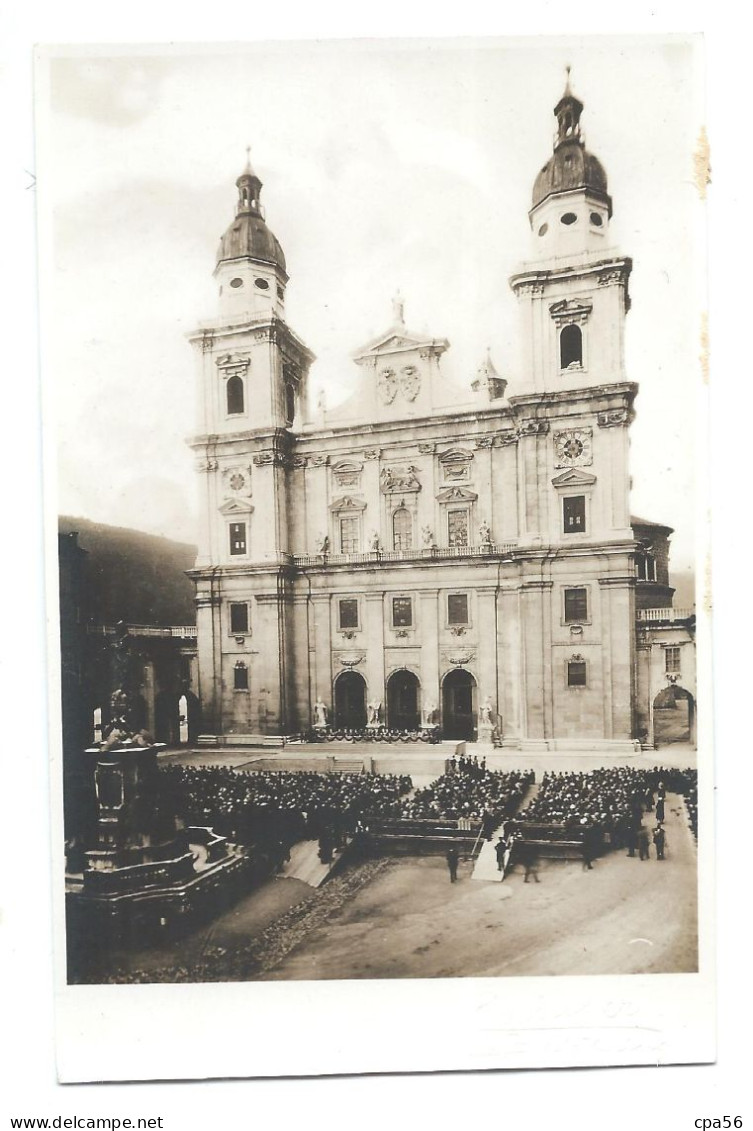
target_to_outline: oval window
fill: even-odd
[[[569,212],[561,215],[561,223],[568,226],[574,224],[577,220],[577,216],[574,212]]]
[[[543,237],[548,230],[548,223],[544,222],[538,230],[538,236]]]
[[[243,286],[243,280],[237,276],[230,281],[230,286],[237,289]]]
[[[256,278],[254,282],[256,287],[261,290],[265,290],[269,289],[269,283],[266,279],[260,278]]]
[[[595,212],[591,212],[590,216],[590,220],[593,225],[600,228],[603,224],[603,220],[600,214]]]

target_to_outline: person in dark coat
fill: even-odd
[[[592,862],[596,855],[596,842],[597,830],[591,825],[586,825],[583,830],[582,849],[582,854],[583,870],[592,870]]]
[[[657,860],[663,860],[666,846],[666,839],[665,832],[661,824],[657,824],[656,828],[654,829],[652,837],[656,850],[656,856]]]
[[[513,850],[515,860],[516,857],[524,867],[524,883],[528,883],[529,877],[532,875],[536,883],[539,883],[538,868],[538,853],[535,847],[521,840],[516,843]]]
[[[636,828],[633,822],[629,820],[626,830],[626,842],[628,849],[627,855],[632,858],[634,858],[637,845],[637,835]]]
[[[495,854],[496,854],[498,870],[503,872],[504,866],[504,859],[507,849],[507,845],[503,837],[500,837],[495,847]]]
[[[446,858],[450,875],[451,884],[457,881],[457,872],[459,860],[459,851],[457,847],[451,846],[446,853]]]
[[[492,814],[488,810],[484,810],[482,821],[482,834],[487,842],[491,840],[494,829],[495,820]]]
[[[665,819],[665,801],[663,797],[659,797],[656,802],[655,813],[657,822],[662,823]]]
[[[644,860],[650,858],[649,843],[649,838],[647,829],[643,826],[641,826],[638,831],[638,839],[639,859]]]

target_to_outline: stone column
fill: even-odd
[[[315,702],[320,695],[328,709],[330,721],[333,717],[334,705],[332,701],[333,687],[330,597],[328,593],[313,593],[311,599],[311,616],[313,631],[309,637],[309,660],[312,677],[312,694]],[[310,709],[314,708],[311,702]]]
[[[491,586],[477,589],[477,611],[478,670],[480,678],[480,685],[478,691],[479,715],[479,741],[482,741],[481,710],[486,701],[490,699],[493,717],[500,709],[499,669],[497,647],[497,614],[495,589]],[[491,725],[486,739],[491,743]]]
[[[382,701],[381,723],[386,719],[385,657],[384,653],[385,643],[384,620],[384,593],[380,591],[375,593],[367,593],[365,597],[365,615],[364,634],[366,650],[366,659],[364,675],[366,679],[368,701]]]
[[[218,735],[222,733],[222,679],[221,626],[220,622],[221,602],[219,595],[213,594],[201,585],[196,599],[197,621],[197,658],[199,697],[202,705],[202,723],[205,733]]]
[[[420,672],[422,704],[425,712],[431,703],[435,705],[435,723],[439,720],[441,712],[440,666],[439,618],[440,614],[438,589],[421,589],[418,595],[420,603]]]
[[[611,733],[606,737],[628,740],[634,736],[633,705],[635,701],[635,575],[627,574],[598,579],[602,595],[602,614],[604,639],[609,641],[610,660],[609,669],[610,684],[605,686],[605,720],[611,716]],[[610,730],[610,723],[606,721],[606,730]]]

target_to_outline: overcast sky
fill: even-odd
[[[582,123],[588,147],[605,165],[613,198],[612,243],[634,260],[627,330],[627,376],[640,385],[632,434],[633,513],[673,525],[673,565],[686,567],[693,559],[694,391],[698,382],[704,259],[692,160],[703,115],[696,53],[685,39],[580,40],[309,43],[183,53],[58,54],[49,64],[49,97],[40,97],[38,181],[41,213],[43,325],[47,418],[59,435],[59,512],[194,541],[197,479],[185,438],[195,432],[193,355],[184,336],[217,307],[212,273],[217,241],[234,216],[237,178],[250,145],[269,225],[283,245],[291,278],[286,297],[286,319],[317,356],[310,386],[326,388],[330,405],[347,394],[358,372],[349,355],[391,323],[390,297],[401,288],[408,327],[451,340],[442,364],[448,376],[467,385],[488,347],[513,396],[519,367],[517,308],[506,280],[530,251],[529,208],[533,179],[552,151],[553,107],[564,89],[564,64],[572,64],[572,87],[585,104]]]

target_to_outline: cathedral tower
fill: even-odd
[[[279,728],[285,709],[285,631],[287,594],[285,569],[290,551],[290,517],[288,473],[293,461],[294,426],[302,420],[309,368],[314,356],[285,323],[284,308],[288,276],[282,247],[266,223],[260,199],[262,182],[248,163],[236,182],[238,193],[235,217],[220,240],[214,275],[218,288],[218,315],[190,336],[198,371],[198,434],[191,441],[201,478],[199,541],[196,571],[200,685],[205,728],[250,733]],[[264,679],[254,670],[262,641],[266,660]]]
[[[571,91],[568,76],[567,88],[553,110],[557,123],[552,156],[536,175],[529,218],[532,235],[532,257],[509,281],[519,300],[525,353],[524,382],[528,392],[546,392],[625,381],[624,352],[624,320],[629,307],[628,282],[632,263],[609,247],[609,228],[613,203],[607,189],[607,176],[599,160],[586,149],[581,127],[583,104]]]

